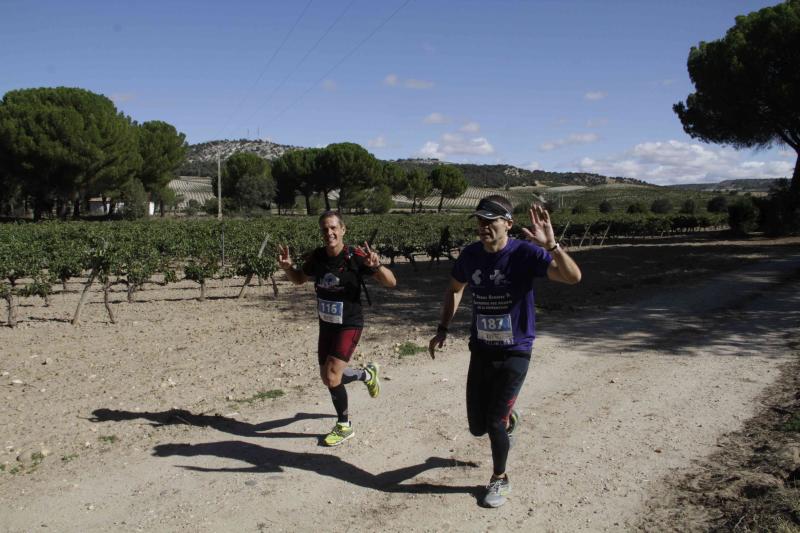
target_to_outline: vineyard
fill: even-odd
[[[287,244],[298,261],[320,243],[316,217],[270,217],[256,220],[161,220],[130,222],[51,222],[39,224],[8,224],[0,226],[0,295],[8,304],[8,325],[15,326],[17,301],[21,297],[39,297],[47,301],[59,283],[63,288],[70,279],[85,279],[83,290],[71,323],[77,324],[89,290],[96,282],[101,287],[110,320],[115,321],[107,294],[114,284],[126,287],[129,302],[146,283],[168,284],[187,279],[197,283],[201,300],[205,298],[206,282],[212,279],[243,278],[240,298],[252,279],[271,279],[277,268],[277,244]],[[417,269],[417,258],[426,257],[433,261],[450,258],[474,238],[474,222],[463,215],[396,215],[351,216],[347,218],[347,241],[356,245],[367,241],[393,264],[396,258],[403,257]],[[564,220],[554,217],[556,236],[567,245],[575,247],[608,243],[621,238],[652,237],[724,227],[724,217],[677,215],[662,216],[622,215],[599,220],[595,214],[570,215]],[[511,233],[518,235],[519,225]]]

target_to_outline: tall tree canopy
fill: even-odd
[[[311,207],[310,198],[316,192],[324,192],[326,197],[326,208],[330,208],[327,204],[327,193],[320,179],[318,159],[323,150],[318,148],[310,148],[308,149],[288,151],[274,161],[272,167],[272,173],[278,185],[279,196],[289,198],[294,196],[295,190],[303,195],[305,199],[307,214],[311,214]]]
[[[438,207],[439,213],[442,208],[444,198],[456,198],[460,196],[467,190],[468,184],[460,169],[451,165],[443,165],[435,167],[431,173],[431,180],[434,187],[440,190],[440,199]]]
[[[381,166],[377,159],[365,149],[356,143],[335,143],[327,146],[320,155],[321,180],[329,189],[340,188],[338,207],[343,208],[350,208],[354,203],[350,196],[355,196],[357,192],[374,187],[381,172]]]
[[[800,0],[788,0],[780,4],[738,17],[735,24],[722,39],[702,43],[691,49],[688,60],[688,72],[697,90],[684,101],[672,106],[688,134],[705,141],[732,145],[737,148],[746,147],[766,148],[775,143],[788,145],[798,153],[791,186],[795,191],[800,190]]]
[[[407,171],[401,166],[392,162],[386,162],[383,166],[383,180],[393,194],[402,194],[406,191],[408,184],[408,178]]]
[[[59,87],[15,90],[7,92],[0,103],[0,164],[5,167],[1,172],[15,179],[25,195],[33,199],[35,219],[49,210],[56,201],[77,203],[89,194],[98,194],[103,189],[118,187],[135,176],[141,165],[141,157],[138,152],[136,131],[130,119],[117,111],[113,103],[108,98],[83,89]]]
[[[176,170],[182,163],[186,155],[187,147],[184,134],[178,132],[173,125],[161,121],[151,121],[142,123],[138,128],[139,140],[139,151],[142,158],[142,166],[138,177],[148,192],[155,193],[165,188],[176,175]]]
[[[229,157],[225,163],[222,174],[222,198],[231,198],[237,207],[248,209],[259,206],[265,206],[271,202],[274,196],[275,188],[269,163],[264,159],[251,152],[237,152]],[[214,182],[212,186],[215,195],[219,196]]]
[[[433,188],[430,177],[422,170],[418,168],[412,168],[408,170],[406,178],[406,188],[404,192],[405,196],[412,199],[412,211],[413,213],[419,201],[418,209],[421,210],[424,199],[429,196]]]

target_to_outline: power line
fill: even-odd
[[[228,129],[234,116],[240,111],[246,99],[250,95],[261,80],[274,59],[284,46],[298,25],[305,15],[314,0],[310,0],[300,14],[280,44],[275,50],[270,58],[263,68],[253,84],[244,94],[240,100],[233,113],[229,114],[229,118],[222,130],[226,135],[229,131]]]
[[[323,80],[327,77],[339,66],[350,57],[362,46],[370,39],[384,26],[400,11],[412,0],[405,0],[400,6],[385,19],[369,34],[327,71],[296,99],[271,118],[275,119],[279,118],[287,111],[298,103]]]
[[[355,0],[351,0],[351,1],[309,50],[305,54],[299,62],[295,66],[273,90],[255,111],[249,116],[251,117],[256,115],[286,83],[289,79],[299,68],[322,41],[332,30],[339,22],[350,8],[355,2]]]

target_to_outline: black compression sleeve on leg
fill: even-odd
[[[342,382],[338,386],[329,388],[330,395],[338,417],[338,422],[348,422],[348,398],[346,388]]]

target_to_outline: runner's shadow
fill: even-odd
[[[191,444],[180,443],[156,445],[152,454],[159,457],[180,456],[211,456],[233,459],[251,464],[251,467],[231,468],[211,468],[183,465],[178,467],[198,472],[248,472],[252,473],[265,472],[283,472],[285,467],[305,470],[351,483],[358,486],[383,492],[402,493],[423,493],[432,494],[465,493],[471,494],[476,497],[485,489],[480,486],[447,486],[428,483],[402,484],[401,483],[433,468],[477,467],[477,463],[437,457],[429,457],[425,462],[374,475],[333,455],[318,453],[295,452],[265,447],[243,441],[223,441],[211,443]]]
[[[93,422],[100,422],[133,420],[139,418],[151,421],[151,426],[158,427],[172,425],[187,425],[201,427],[209,427],[224,432],[246,437],[288,438],[300,438],[309,437],[318,438],[318,434],[314,434],[290,432],[270,432],[271,430],[289,425],[297,421],[330,418],[335,415],[310,413],[298,413],[293,417],[264,422],[259,424],[253,424],[218,415],[194,414],[187,410],[175,409],[159,412],[134,412],[101,408],[92,412],[94,416],[88,419]]]

